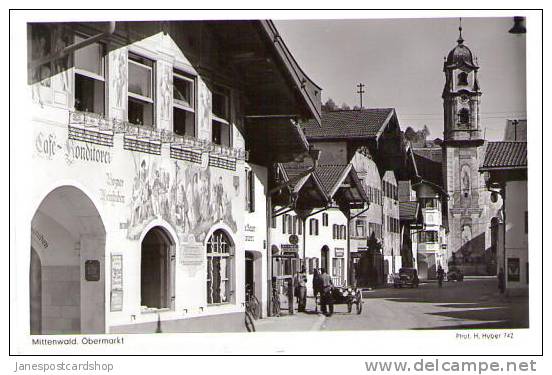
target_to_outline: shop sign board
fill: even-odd
[[[123,258],[122,254],[111,254],[111,292],[110,311],[122,311],[123,305]]]
[[[85,261],[85,280],[88,281],[99,281],[100,279],[100,264],[99,260],[89,260]]]
[[[334,249],[335,251],[335,257],[344,257],[344,248],[336,248]]]
[[[298,245],[296,244],[281,244],[281,249],[282,251],[291,252],[297,252],[298,250]]]

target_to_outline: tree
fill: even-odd
[[[341,106],[341,109],[344,110],[350,110],[350,108],[344,101]]]
[[[359,105],[355,105],[353,108],[353,110],[361,110],[360,106]]]
[[[423,138],[423,140],[427,139],[427,138],[430,134],[430,132],[427,126],[428,125],[424,125],[424,126],[420,133]]]
[[[327,112],[332,111],[336,111],[334,110],[338,109],[336,104],[335,103],[330,97],[322,106],[322,110]]]
[[[404,132],[405,138],[411,142],[416,142],[418,136],[416,131],[410,126],[408,126]]]

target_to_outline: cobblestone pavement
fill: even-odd
[[[496,286],[496,278],[466,278],[463,283],[448,282],[441,288],[434,282],[422,283],[419,288],[384,288],[363,292],[364,307],[361,315],[357,315],[353,308],[353,313],[349,314],[345,305],[336,305],[334,315],[327,317],[314,312],[314,299],[308,298],[307,313],[295,313],[294,315],[262,319],[256,322],[257,331],[305,331],[328,330],[375,330],[398,329],[448,329],[471,328],[523,328],[528,327],[529,306],[527,297],[508,297],[498,294]]]

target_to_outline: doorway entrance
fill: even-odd
[[[99,213],[94,204],[84,192],[74,186],[61,186],[50,192],[43,200],[36,211],[31,222],[31,248],[29,284],[30,290],[30,332],[35,335],[48,334],[105,333],[105,229]]]
[[[322,268],[329,274],[330,274],[329,265],[329,249],[327,245],[324,245],[321,250],[321,268]]]
[[[171,249],[173,243],[168,234],[160,227],[154,227],[148,231],[142,242],[141,249],[141,306],[145,306],[149,308],[163,309],[171,307],[172,294],[171,269]]]

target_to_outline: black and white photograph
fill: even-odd
[[[381,349],[385,354],[427,352],[411,341],[420,335],[438,335],[469,352],[479,334],[511,335],[542,334],[541,289],[542,280],[541,205],[530,205],[528,184],[534,189],[532,198],[540,202],[542,180],[529,182],[528,170],[541,176],[542,116],[528,110],[528,87],[541,93],[542,81],[528,85],[528,35],[542,31],[540,12],[445,12],[441,15],[414,12],[372,18],[368,10],[355,17],[334,17],[330,11],[315,19],[307,13],[269,18],[204,13],[188,17],[184,11],[155,16],[155,12],[82,14],[63,10],[56,15],[35,13],[11,25],[27,43],[18,46],[28,59],[18,62],[26,81],[10,80],[23,96],[12,97],[10,129],[18,128],[11,139],[12,169],[19,171],[10,180],[14,230],[10,248],[12,350],[17,354],[94,353],[158,354],[166,341],[201,339],[200,348],[212,337],[242,337],[242,342],[300,337],[309,348],[320,334],[350,335],[376,344],[384,335],[394,335]],[[346,341],[320,351],[346,353]],[[243,353],[242,349],[215,346],[212,352]],[[432,352],[447,354],[446,341]],[[497,347],[478,354],[501,353]],[[171,353],[187,354],[172,346]]]

